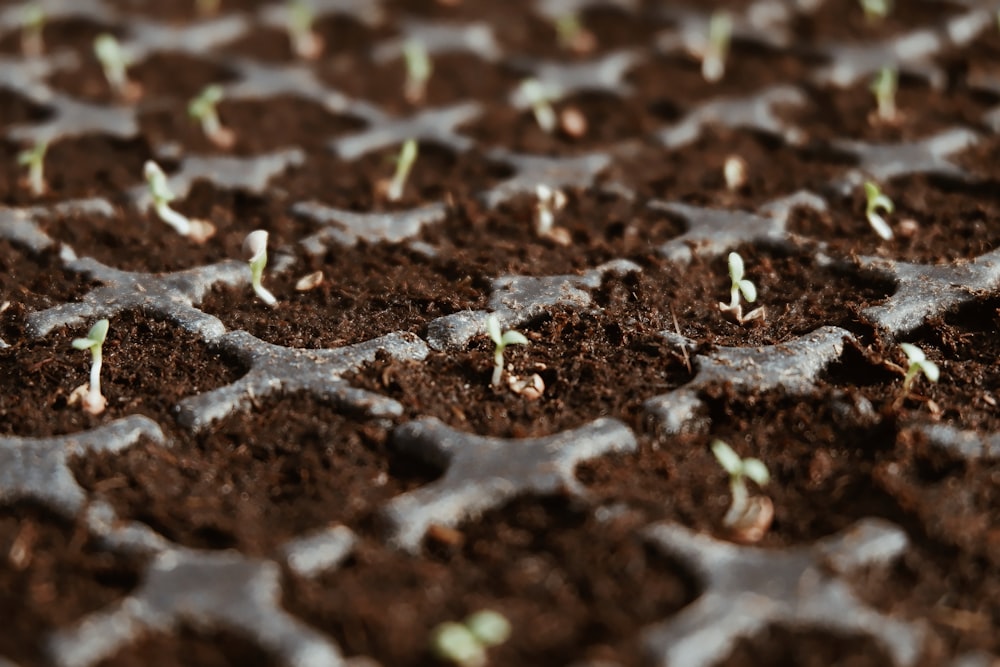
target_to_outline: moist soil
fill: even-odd
[[[457,350],[432,350],[422,363],[382,355],[346,378],[351,384],[399,401],[400,417],[375,420],[310,396],[275,393],[192,434],[175,422],[178,401],[237,381],[247,369],[176,325],[135,309],[112,316],[102,376],[107,412],[92,417],[66,400],[88,378],[90,355],[70,347],[92,322],[61,328],[38,340],[27,337],[27,313],[81,299],[97,283],[61,268],[56,247],[39,253],[0,240],[0,381],[0,437],[47,437],[81,432],[127,415],[145,414],[164,429],[165,443],[144,440],[119,453],[88,453],[71,459],[71,472],[90,497],[108,502],[121,519],[141,522],[180,545],[276,559],[289,540],[342,523],[358,533],[358,546],[341,566],[311,579],[284,569],[282,604],[287,611],[333,638],[346,656],[370,656],[386,665],[434,665],[426,643],[433,627],[483,608],[501,610],[514,626],[510,641],[490,651],[490,665],[641,663],[638,639],[644,626],[670,619],[704,592],[707,583],[645,542],[640,532],[654,521],[674,521],[727,541],[728,480],[709,450],[714,438],[766,463],[772,483],[750,491],[772,499],[775,519],[757,547],[776,550],[810,544],[869,516],[885,518],[904,529],[911,543],[897,562],[853,573],[851,590],[875,608],[930,627],[921,667],[945,664],[966,650],[1000,651],[997,461],[964,459],[929,444],[916,426],[936,422],[984,433],[996,432],[998,297],[992,292],[905,335],[942,368],[938,384],[920,378],[902,395],[903,352],[863,314],[896,291],[891,279],[858,267],[861,254],[920,263],[961,263],[998,246],[996,140],[988,138],[956,157],[979,181],[907,175],[879,184],[895,203],[893,241],[880,241],[866,222],[860,187],[843,197],[827,186],[855,162],[833,144],[840,139],[886,142],[925,137],[960,123],[980,132],[997,96],[969,82],[1000,51],[995,34],[940,55],[946,77],[941,91],[904,75],[897,100],[902,116],[889,124],[869,119],[875,103],[864,81],[843,89],[819,87],[810,77],[820,44],[837,40],[870,43],[943,22],[958,6],[902,1],[884,22],[867,22],[854,0],[829,0],[792,22],[795,45],[781,49],[738,38],[722,82],[706,84],[696,57],[652,46],[671,21],[652,7],[586,9],[579,18],[596,40],[587,52],[561,46],[553,25],[524,2],[388,2],[381,22],[370,26],[339,12],[316,21],[328,55],[312,65],[294,57],[285,32],[260,25],[209,54],[154,53],[128,70],[145,92],[135,109],[141,132],[130,140],[92,134],[55,139],[46,160],[47,193],[35,198],[21,186],[14,142],[0,141],[0,203],[21,208],[98,195],[113,203],[113,216],[36,213],[40,228],[81,255],[128,271],[171,272],[242,257],[242,240],[251,229],[268,230],[273,260],[263,282],[280,300],[268,308],[246,287],[215,286],[197,306],[234,329],[292,348],[335,348],[406,330],[423,336],[436,316],[488,309],[491,281],[506,275],[578,277],[612,259],[631,259],[641,270],[605,276],[588,309],[556,308],[516,327],[530,342],[507,348],[501,385],[492,387],[493,344],[482,334]],[[440,478],[441,464],[404,457],[392,447],[393,427],[420,417],[436,417],[461,432],[508,438],[547,436],[604,417],[621,419],[637,434],[638,449],[583,462],[575,471],[587,497],[521,497],[450,529],[434,530],[412,555],[386,545],[382,513],[388,501]],[[45,636],[123,598],[141,582],[143,559],[108,551],[79,522],[22,501],[0,508],[0,612],[6,620],[0,655],[27,667],[42,666]],[[401,201],[387,202],[378,185],[392,175],[399,145],[345,160],[329,149],[333,140],[368,128],[363,121],[291,95],[223,101],[218,113],[237,138],[229,150],[213,145],[186,114],[187,101],[209,84],[235,80],[234,57],[305,66],[330,87],[401,117],[429,107],[475,100],[483,112],[458,130],[475,142],[466,152],[425,141]],[[734,390],[728,383],[702,388],[700,415],[711,428],[667,436],[647,427],[641,403],[683,387],[697,372],[697,355],[665,340],[662,331],[686,336],[696,352],[784,343],[824,326],[840,326],[858,337],[806,395]],[[687,221],[648,205],[654,199],[762,213],[761,205],[804,188],[825,195],[829,210],[794,209],[788,242],[736,245],[759,297],[767,317],[741,324],[718,308],[731,292],[725,255],[680,265],[664,261],[657,249],[687,231]],[[215,237],[196,245],[132,204],[127,191],[141,185],[143,161],[163,155],[249,155],[300,147],[305,161],[274,176],[262,194],[197,182],[173,207],[217,226]],[[530,110],[511,109],[508,100],[533,58],[577,64],[637,45],[642,55],[624,75],[622,94],[584,88],[554,106],[582,111],[588,125],[581,135],[541,132]],[[612,160],[592,187],[566,188],[567,204],[555,217],[569,245],[534,233],[534,197],[520,194],[488,209],[481,194],[515,174],[514,167],[489,156],[491,147],[554,157],[605,152]],[[496,62],[466,54],[441,55],[423,105],[402,100],[402,62],[374,58],[373,43],[403,35],[403,17],[491,24],[504,55]],[[710,99],[753,94],[773,85],[798,85],[806,106],[775,111],[802,131],[800,145],[752,128],[711,126],[687,145],[667,150],[652,136]],[[889,659],[872,639],[776,626],[738,643],[721,665],[883,665]],[[291,212],[300,200],[358,212],[394,212],[442,201],[445,215],[404,243],[365,240],[308,254],[299,241],[331,226]],[[184,626],[171,633],[147,635],[101,664],[271,665],[277,662],[242,635]],[[75,51],[81,67],[56,70],[46,81],[53,89],[96,104],[116,104],[90,46],[98,31],[130,35],[125,19],[109,26],[69,18],[46,25],[45,44]],[[0,91],[1,126],[41,122],[57,111],[6,88]],[[185,24],[193,17],[187,4],[114,1],[126,14]],[[507,379],[537,375],[545,387],[536,399],[512,391]],[[747,163],[746,183],[727,186],[722,167],[733,154]],[[221,12],[254,11],[263,3],[223,0]],[[0,53],[17,54],[19,38],[0,34]],[[301,292],[296,281],[319,270],[323,282]],[[179,163],[160,159],[169,174]]]

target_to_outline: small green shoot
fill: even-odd
[[[405,141],[396,160],[396,168],[393,176],[385,190],[386,198],[390,201],[395,202],[402,199],[405,190],[405,186],[418,155],[418,144],[416,140],[412,139]]]
[[[175,200],[176,196],[170,188],[166,176],[160,167],[153,160],[148,160],[144,166],[144,174],[153,202],[153,207],[160,219],[169,225],[180,234],[189,238],[196,243],[202,243],[214,234],[215,228],[210,222],[194,219],[190,219],[170,207],[169,203]]]
[[[562,245],[568,245],[571,239],[568,231],[564,228],[555,228],[555,214],[564,208],[567,202],[566,196],[561,190],[552,188],[543,184],[537,184],[536,189],[536,196],[537,200],[534,209],[534,220],[535,232],[539,237],[548,238]]]
[[[921,373],[931,383],[939,382],[940,370],[936,363],[928,360],[924,352],[914,345],[907,343],[901,343],[900,346],[906,356],[908,364],[903,381],[902,398],[908,396],[915,380]]]
[[[892,214],[894,210],[894,205],[891,199],[881,192],[877,184],[871,181],[865,181],[864,188],[866,199],[866,217],[873,230],[884,240],[891,241],[894,237],[892,229],[880,213],[880,210],[888,214]]]
[[[724,76],[726,59],[729,51],[733,26],[733,20],[731,14],[724,10],[716,10],[711,15],[708,28],[708,42],[702,60],[702,77],[709,82],[717,82]]]
[[[103,70],[105,77],[114,93],[123,100],[130,101],[137,99],[141,92],[140,86],[127,77],[127,68],[130,63],[128,57],[115,37],[108,33],[103,33],[94,40],[94,52]]]
[[[287,30],[292,49],[298,57],[309,60],[316,59],[321,53],[324,47],[323,39],[313,31],[314,13],[312,8],[307,0],[288,0],[288,15]]]
[[[860,4],[864,13],[867,22],[871,25],[879,23],[889,15],[892,7],[892,0],[860,0]]]
[[[586,29],[577,13],[569,12],[558,17],[554,23],[560,47],[577,54],[585,54],[593,51],[596,46],[596,38],[592,32]]]
[[[101,319],[92,326],[85,338],[76,338],[71,343],[74,348],[80,350],[90,350],[92,360],[89,384],[82,386],[73,392],[70,398],[70,402],[80,401],[83,408],[88,412],[95,415],[102,413],[106,406],[106,400],[101,393],[100,378],[100,373],[102,365],[102,350],[109,328],[109,320]]]
[[[898,88],[898,71],[892,67],[883,67],[871,82],[870,89],[876,99],[877,109],[874,117],[880,122],[889,124],[899,121],[899,113],[895,101]]]
[[[449,622],[441,623],[432,631],[430,645],[432,652],[441,659],[462,667],[483,667],[488,663],[487,650],[503,643],[510,637],[512,630],[510,623],[501,613],[490,610],[481,610],[467,617],[463,623]]]
[[[741,541],[752,542],[759,541],[770,525],[773,515],[773,505],[767,497],[759,497],[751,500],[745,480],[749,479],[762,487],[769,483],[770,475],[764,463],[755,458],[741,458],[727,443],[717,439],[710,444],[712,452],[718,462],[728,474],[732,498],[730,506],[723,520],[724,525],[734,533]]]
[[[17,157],[17,161],[19,165],[28,167],[28,174],[27,183],[33,195],[40,196],[46,191],[46,183],[44,177],[44,161],[48,146],[48,142],[44,140],[38,140],[35,145],[18,153]]]
[[[730,295],[731,299],[729,305],[719,301],[719,310],[733,314],[738,323],[742,324],[753,319],[764,319],[766,315],[763,307],[757,308],[744,315],[740,301],[741,294],[748,303],[754,303],[757,298],[757,292],[754,283],[744,277],[745,269],[742,257],[737,252],[730,252],[728,256],[728,270],[731,283]]]
[[[30,2],[23,7],[21,41],[21,48],[24,56],[30,58],[40,57],[44,51],[43,33],[46,17],[44,10],[39,2]]]
[[[494,366],[491,383],[494,387],[499,386],[504,368],[503,354],[507,346],[514,344],[528,344],[528,339],[521,333],[513,330],[509,330],[501,333],[501,328],[497,316],[492,312],[487,319],[487,331],[490,338],[495,344],[494,359]]]
[[[221,148],[230,148],[235,142],[235,135],[233,131],[221,125],[217,110],[217,104],[222,100],[224,93],[223,88],[218,85],[209,85],[197,96],[188,103],[188,112],[189,116],[200,123],[203,131],[208,139]]]
[[[268,232],[264,230],[255,230],[246,236],[243,245],[243,251],[250,266],[252,279],[252,287],[257,296],[269,306],[274,306],[277,302],[276,297],[262,285],[262,276],[267,263],[267,252]]]
[[[406,67],[407,77],[404,86],[404,95],[406,100],[412,104],[419,104],[423,102],[425,97],[427,84],[433,72],[433,65],[426,48],[421,40],[411,39],[404,44],[403,51]]]
[[[557,123],[557,116],[551,104],[551,97],[542,84],[536,79],[531,78],[523,81],[520,85],[520,94],[531,107],[536,121],[542,130],[550,134],[555,130]]]

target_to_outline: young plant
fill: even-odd
[[[510,637],[512,630],[510,623],[501,613],[490,610],[481,610],[467,617],[463,623],[447,622],[439,624],[432,632],[430,644],[432,652],[438,657],[461,667],[483,667],[488,663],[487,650],[503,643]]]
[[[44,177],[44,161],[48,146],[48,142],[44,140],[38,140],[35,145],[18,153],[17,157],[17,161],[19,165],[28,167],[28,174],[27,183],[33,195],[38,196],[42,195],[46,189],[46,183]]]
[[[80,401],[84,410],[95,415],[102,413],[106,406],[106,400],[101,393],[100,380],[100,373],[102,365],[102,347],[108,332],[110,322],[106,319],[101,319],[92,326],[85,338],[77,338],[72,341],[72,346],[79,350],[90,350],[92,360],[89,384],[80,387],[74,391],[70,398],[71,402]]]
[[[906,356],[908,364],[904,377],[901,398],[908,396],[914,382],[921,373],[930,383],[936,383],[940,376],[940,369],[934,362],[927,360],[925,353],[920,348],[908,343],[901,343],[900,346]]]
[[[317,58],[321,53],[324,47],[323,39],[313,31],[314,13],[307,0],[288,0],[288,15],[287,30],[293,50],[299,57],[310,60]]]
[[[211,223],[202,220],[190,219],[169,207],[169,203],[177,198],[170,188],[166,176],[160,167],[150,159],[144,166],[144,177],[147,182],[153,202],[153,207],[160,219],[164,221],[180,234],[189,238],[196,243],[202,243],[214,234],[215,228]]]
[[[385,186],[385,194],[387,199],[392,202],[399,201],[403,196],[406,184],[414,163],[418,156],[418,143],[413,138],[405,142],[402,147],[399,155],[396,160],[396,168],[393,177],[387,186]]]
[[[406,100],[412,104],[421,104],[425,98],[427,84],[433,72],[433,66],[425,46],[420,40],[412,39],[406,42],[403,48],[404,59],[406,66],[407,76],[404,86],[404,95]]]
[[[235,142],[235,133],[221,124],[216,107],[224,95],[222,87],[218,85],[210,85],[203,89],[201,93],[190,101],[188,105],[188,112],[189,116],[200,123],[203,131],[208,139],[221,148],[230,148]]]
[[[555,227],[555,213],[564,208],[567,202],[566,197],[561,190],[551,188],[543,184],[537,184],[536,189],[537,200],[534,209],[534,223],[536,234],[541,237],[550,239],[562,245],[568,245],[571,239],[567,229]]]
[[[744,315],[740,301],[741,294],[748,303],[755,303],[757,296],[756,286],[749,280],[744,278],[745,266],[742,258],[736,251],[728,254],[728,269],[731,282],[730,303],[726,304],[722,302],[718,304],[721,311],[733,314],[738,323],[742,324],[753,319],[764,319],[766,315],[764,308],[760,307],[749,312]]]
[[[491,383],[494,387],[499,386],[504,368],[503,354],[507,346],[514,344],[528,344],[528,339],[521,333],[513,330],[509,330],[502,333],[498,318],[492,312],[487,319],[487,332],[495,345],[494,356],[494,366]]]
[[[761,487],[768,484],[770,476],[765,464],[756,458],[742,458],[726,443],[717,439],[711,443],[711,450],[717,461],[728,473],[732,498],[730,506],[723,520],[724,524],[738,540],[746,542],[758,542],[767,530],[773,518],[773,505],[768,497],[750,497],[745,480],[750,479]]]
[[[877,109],[874,117],[880,122],[888,124],[895,122],[899,119],[899,115],[895,100],[898,87],[898,71],[892,67],[883,67],[872,81],[870,88],[876,99]]]
[[[860,0],[860,4],[863,10],[866,20],[870,24],[875,24],[886,18],[891,10],[892,0]]]
[[[22,17],[21,47],[23,55],[30,58],[36,58],[41,56],[44,50],[43,33],[46,17],[44,10],[39,2],[33,2],[24,6]]]
[[[277,302],[276,297],[262,285],[262,276],[267,263],[267,250],[268,232],[264,230],[255,230],[246,236],[243,245],[243,251],[250,266],[253,290],[262,301],[269,306],[274,306]]]
[[[866,217],[873,230],[883,239],[888,241],[894,238],[892,229],[881,215],[880,210],[890,215],[894,210],[894,205],[891,199],[881,192],[877,184],[871,181],[863,183],[866,197]]]
[[[716,10],[710,17],[708,29],[708,43],[702,58],[702,77],[709,82],[717,82],[723,78],[725,71],[725,63],[730,46],[733,24],[732,17],[728,11],[722,10]]]
[[[102,67],[105,77],[114,93],[123,100],[131,101],[137,98],[141,93],[141,87],[129,79],[126,70],[130,63],[128,57],[115,37],[108,33],[103,33],[96,38],[94,44],[94,52]]]
[[[557,116],[551,104],[550,97],[544,86],[536,79],[531,78],[523,81],[520,85],[520,94],[532,108],[535,119],[541,129],[547,133],[551,133],[555,130],[557,122]]]
[[[569,12],[558,17],[555,21],[555,27],[559,44],[563,48],[578,54],[585,54],[593,51],[596,46],[596,38],[593,33],[585,28],[578,14]]]
[[[746,185],[748,179],[747,174],[748,167],[746,161],[738,155],[730,155],[725,159],[723,170],[724,179],[728,190],[734,192]]]

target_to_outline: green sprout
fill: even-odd
[[[884,123],[891,123],[898,120],[898,111],[895,100],[898,87],[898,71],[892,67],[883,67],[871,82],[870,89],[876,98],[877,108],[876,117]]]
[[[246,236],[243,245],[243,251],[250,266],[252,278],[252,287],[257,296],[269,306],[274,306],[277,302],[276,297],[262,285],[262,276],[267,263],[267,250],[268,232],[264,230],[255,230]]]
[[[138,96],[140,89],[137,83],[129,81],[126,70],[130,63],[128,57],[118,41],[114,36],[108,33],[103,33],[94,40],[94,52],[102,67],[105,77],[114,93],[124,100],[131,100]]]
[[[717,439],[711,443],[711,450],[716,459],[729,475],[730,488],[732,497],[729,509],[723,520],[725,525],[732,528],[740,526],[745,520],[751,510],[750,499],[745,480],[749,479],[753,481],[759,486],[766,486],[770,479],[769,472],[764,463],[755,458],[741,458],[727,443]]]
[[[883,240],[892,240],[894,236],[891,228],[879,211],[883,211],[888,214],[894,213],[894,205],[891,199],[881,192],[877,184],[871,181],[865,181],[864,188],[866,199],[866,218],[873,229]]]
[[[100,380],[100,373],[102,365],[102,347],[105,341],[109,328],[109,320],[101,319],[92,326],[85,338],[76,338],[71,343],[74,348],[80,350],[90,350],[92,360],[89,383],[81,398],[82,407],[88,412],[95,415],[103,412],[106,406],[106,400],[101,393]]]
[[[425,46],[420,40],[412,39],[404,43],[403,52],[406,66],[407,76],[404,86],[404,93],[406,100],[413,104],[419,104],[424,100],[427,84],[433,72],[433,66]]]
[[[864,12],[866,20],[869,24],[874,24],[879,22],[887,17],[891,10],[892,4],[891,0],[860,0],[860,4]]]
[[[719,309],[724,312],[732,313],[738,322],[742,324],[753,319],[763,319],[766,315],[763,307],[757,308],[744,315],[740,301],[741,294],[748,303],[754,303],[758,295],[754,283],[744,277],[745,269],[742,257],[737,252],[730,252],[728,256],[728,270],[731,282],[730,299],[729,305],[719,301]]]
[[[725,75],[725,62],[729,51],[733,25],[732,15],[726,10],[716,10],[711,15],[708,28],[708,44],[702,59],[702,77],[709,82],[717,82]]]
[[[217,106],[224,94],[223,88],[218,85],[209,85],[197,96],[188,103],[188,113],[190,117],[200,122],[203,131],[207,138],[221,148],[229,148],[235,143],[235,136],[233,131],[222,126],[217,111]]]
[[[144,176],[149,188],[154,209],[161,220],[165,222],[180,234],[189,238],[197,243],[202,243],[214,234],[215,228],[209,222],[195,219],[190,219],[170,207],[169,203],[175,200],[176,196],[170,188],[166,177],[160,166],[149,159],[144,166]]]
[[[28,167],[28,184],[33,195],[38,196],[42,195],[45,191],[46,187],[44,176],[44,161],[48,146],[48,142],[40,139],[33,146],[18,153],[17,157],[17,161],[19,165]]]
[[[23,54],[27,57],[40,57],[44,50],[43,33],[46,17],[44,10],[39,2],[32,2],[24,6],[22,17],[21,47]]]
[[[316,59],[322,51],[324,46],[323,39],[313,31],[314,13],[307,0],[289,0],[287,30],[293,51],[300,57],[306,59]]]
[[[593,50],[597,44],[593,33],[586,29],[577,13],[569,12],[557,17],[554,24],[556,30],[558,43],[563,48],[579,54],[586,53]]]
[[[392,179],[386,189],[386,196],[389,201],[399,201],[403,197],[405,186],[413,166],[418,155],[418,143],[413,139],[409,139],[404,143],[396,160],[396,168]]]
[[[551,133],[555,130],[557,122],[557,116],[551,104],[551,96],[538,79],[530,78],[521,82],[519,90],[521,95],[531,107],[536,121],[541,129],[547,133]]]
[[[484,667],[488,662],[487,649],[502,644],[510,637],[512,630],[510,623],[501,613],[490,610],[481,610],[467,617],[463,623],[445,622],[438,625],[432,632],[430,644],[432,652],[438,657],[461,667]]]
[[[560,190],[551,188],[543,184],[537,184],[536,189],[536,201],[534,212],[535,231],[538,236],[551,239],[562,245],[567,245],[571,240],[568,231],[564,228],[555,228],[555,214],[566,206],[567,200],[565,194]]]
[[[940,374],[940,368],[933,362],[928,360],[925,354],[920,348],[908,343],[901,343],[900,346],[907,358],[908,364],[904,378],[902,390],[902,396],[908,396],[913,383],[920,374],[924,375],[929,382],[935,383],[939,380]]]
[[[504,366],[503,354],[506,347],[513,344],[528,344],[528,339],[521,333],[513,330],[509,330],[502,333],[498,318],[495,313],[491,313],[487,320],[487,331],[490,338],[495,344],[494,359],[494,366],[491,383],[494,387],[500,384]]]

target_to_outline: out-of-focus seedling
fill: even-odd
[[[732,192],[742,188],[747,182],[747,164],[745,160],[737,155],[731,155],[726,158],[723,168],[723,174],[727,189]]]
[[[892,240],[894,237],[892,229],[882,216],[880,210],[890,215],[894,210],[894,205],[891,199],[881,192],[877,184],[871,181],[863,183],[866,197],[866,218],[873,229],[883,240]]]
[[[21,48],[24,56],[30,58],[40,57],[44,51],[43,33],[46,17],[44,10],[39,2],[32,2],[23,6],[21,40]]]
[[[555,214],[564,208],[567,202],[566,196],[561,190],[552,188],[543,184],[537,184],[536,189],[536,201],[534,209],[534,221],[535,231],[538,236],[550,239],[562,245],[568,245],[571,240],[569,233],[565,228],[555,227]]]
[[[503,354],[507,346],[514,344],[528,344],[528,339],[521,333],[513,330],[509,330],[501,333],[501,328],[497,316],[491,312],[487,320],[487,331],[490,338],[495,345],[494,356],[494,366],[491,383],[494,387],[499,386],[504,368]]]
[[[309,60],[316,59],[321,53],[324,47],[324,40],[313,31],[314,14],[312,9],[306,0],[288,0],[288,11],[287,30],[293,51],[299,57]]]
[[[872,81],[870,88],[876,99],[877,109],[871,120],[889,124],[897,122],[900,117],[896,104],[896,94],[898,90],[898,71],[892,67],[883,67]]]
[[[95,415],[102,413],[106,407],[106,398],[101,394],[100,375],[102,364],[102,350],[109,328],[109,320],[101,319],[92,326],[85,338],[76,338],[71,343],[74,348],[80,350],[90,350],[92,359],[89,383],[81,386],[74,390],[70,396],[69,401],[72,404],[79,401],[84,410]]]
[[[702,57],[702,77],[709,82],[717,82],[724,76],[726,60],[730,46],[733,23],[731,14],[724,10],[716,10],[711,16],[709,21],[707,46]]]
[[[269,306],[274,306],[277,302],[276,297],[262,285],[262,276],[267,263],[267,252],[268,232],[264,230],[255,230],[246,236],[243,245],[243,252],[250,266],[253,290],[262,301]]]
[[[723,312],[731,313],[739,324],[743,324],[748,321],[756,319],[764,319],[766,315],[764,307],[757,308],[743,315],[740,299],[741,294],[748,303],[754,303],[758,295],[754,283],[744,277],[745,269],[742,257],[736,251],[728,254],[728,270],[731,281],[730,304],[719,302],[719,309]]]
[[[554,23],[560,47],[577,54],[585,54],[593,51],[597,44],[595,35],[584,27],[580,17],[577,13],[569,12],[558,17]]]
[[[130,64],[129,59],[116,38],[108,33],[103,33],[94,40],[94,52],[103,70],[105,77],[114,93],[120,98],[126,101],[133,101],[141,95],[141,86],[137,83],[130,80],[127,75],[127,68]]]
[[[210,85],[203,89],[201,93],[190,101],[188,105],[188,115],[199,122],[206,137],[220,148],[231,148],[235,142],[235,133],[222,125],[217,112],[217,105],[222,99],[224,92],[222,87],[218,85]]]
[[[483,667],[488,664],[487,650],[503,643],[510,637],[512,630],[510,623],[501,613],[490,610],[481,610],[469,616],[463,623],[445,622],[435,627],[431,634],[430,647],[436,657],[462,667]]]
[[[887,17],[891,10],[892,6],[891,0],[860,0],[860,4],[865,15],[866,21],[870,24],[875,24],[880,22]]]
[[[908,396],[914,382],[921,373],[930,383],[936,383],[940,376],[940,370],[937,364],[927,359],[925,353],[917,346],[907,343],[901,343],[900,346],[906,356],[908,364],[905,372],[900,400]]]
[[[426,48],[421,40],[411,39],[404,44],[403,51],[406,67],[407,77],[404,86],[404,95],[406,100],[412,104],[420,104],[425,100],[427,84],[433,72],[433,65]]]
[[[396,160],[396,167],[392,179],[386,184],[384,180],[380,182],[378,189],[384,191],[386,199],[395,202],[403,198],[406,184],[418,154],[418,144],[416,140],[410,139],[404,143]]]
[[[763,462],[755,458],[742,458],[726,443],[717,439],[711,443],[711,449],[717,461],[728,472],[732,500],[723,522],[733,538],[740,542],[751,543],[759,541],[767,531],[773,519],[773,504],[767,496],[750,497],[745,480],[750,479],[760,486],[767,485],[771,477]]]
[[[46,184],[44,176],[44,161],[48,146],[48,142],[44,140],[39,140],[35,145],[18,153],[17,158],[18,165],[27,166],[28,170],[27,184],[34,196],[41,196],[46,191]]]
[[[144,174],[153,202],[153,207],[160,219],[169,225],[180,234],[189,238],[196,243],[203,243],[215,233],[214,225],[206,221],[188,218],[170,207],[169,203],[175,200],[176,196],[170,188],[166,176],[158,164],[149,159],[144,166]]]
[[[532,77],[521,82],[520,87],[520,93],[531,107],[536,121],[541,129],[547,133],[551,133],[556,129],[557,117],[551,103],[550,96],[541,82]]]

